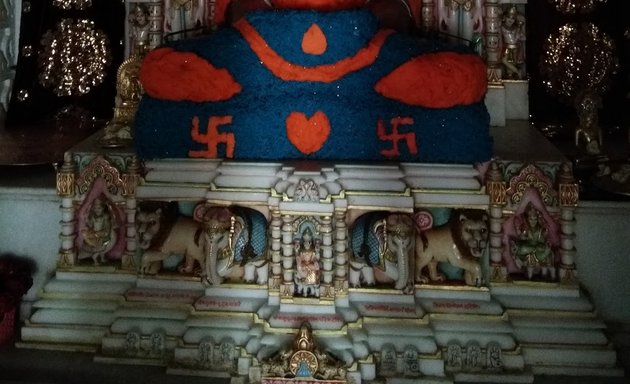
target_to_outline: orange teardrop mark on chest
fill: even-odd
[[[314,23],[310,26],[308,30],[304,33],[302,41],[302,49],[304,53],[315,55],[320,55],[326,52],[327,46],[327,40],[325,35],[321,29],[318,25]]]

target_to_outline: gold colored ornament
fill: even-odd
[[[607,0],[549,0],[549,2],[555,5],[557,11],[567,14],[574,14],[579,13],[583,14],[591,12],[598,4],[606,3]]]
[[[53,0],[53,6],[65,10],[75,9],[78,10],[84,10],[88,8],[92,5],[92,0]]]
[[[58,96],[70,96],[83,95],[89,93],[93,87],[102,83],[106,75],[106,69],[110,63],[111,57],[108,38],[102,31],[94,29],[94,22],[86,19],[75,20],[71,19],[63,19],[57,25],[56,30],[48,30],[43,36],[41,42],[43,48],[38,59],[40,71],[39,80],[44,87],[52,88],[53,92]]]
[[[598,94],[603,94],[607,89],[613,75],[618,71],[618,60],[615,55],[615,48],[613,40],[593,23],[570,23],[564,25],[555,33],[548,37],[543,47],[544,51],[540,69],[543,77],[543,83],[549,92],[566,102],[572,103],[575,96],[585,90],[590,90]]]
[[[109,121],[105,128],[105,133],[100,143],[105,147],[122,147],[128,145],[132,139],[132,126],[133,122],[143,90],[139,80],[139,72],[142,60],[140,56],[133,54],[125,61],[120,66],[117,73],[117,84],[116,82],[117,95],[115,101],[114,115],[111,121]]]

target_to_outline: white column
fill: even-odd
[[[282,236],[282,285],[280,289],[280,293],[281,297],[292,297],[294,292],[294,274],[295,270],[294,259],[295,259],[294,252],[293,237],[292,222],[294,219],[292,215],[282,215],[282,228],[281,232]]]
[[[69,153],[64,154],[64,163],[58,171],[56,177],[56,183],[57,193],[61,198],[61,204],[60,208],[61,214],[61,221],[60,246],[57,263],[59,267],[69,267],[75,265],[77,256],[75,247],[76,231],[75,209],[74,206],[76,171],[76,166],[72,159],[72,155]]]

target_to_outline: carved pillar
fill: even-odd
[[[320,259],[322,279],[320,286],[320,298],[325,299],[334,299],[334,289],[333,280],[334,272],[333,267],[334,263],[333,250],[333,233],[332,220],[330,216],[324,216],[321,220],[320,228],[321,242],[320,248],[321,252]]]
[[[347,277],[348,263],[348,251],[347,247],[348,237],[348,231],[346,221],[345,212],[340,211],[336,211],[334,217],[334,246],[335,266],[334,287],[336,296],[347,295],[348,289],[348,281]]]
[[[282,217],[277,207],[272,209],[271,214],[270,228],[271,238],[270,270],[269,289],[272,292],[279,293],[283,277],[282,270],[282,238],[283,240],[282,231]]]
[[[64,163],[58,171],[56,177],[56,185],[57,193],[61,198],[61,204],[60,208],[61,212],[61,230],[60,237],[61,243],[58,255],[58,259],[57,263],[58,267],[68,267],[73,266],[76,262],[76,251],[74,246],[76,237],[76,226],[74,202],[76,173],[76,166],[70,153],[65,153],[64,158]]]
[[[122,176],[122,195],[125,199],[125,211],[126,219],[125,223],[126,229],[126,241],[125,252],[122,257],[121,264],[121,269],[132,270],[136,269],[135,255],[137,247],[137,242],[135,221],[135,217],[137,205],[136,196],[136,189],[139,184],[141,168],[140,163],[137,157],[133,156],[128,166],[126,171]]]
[[[282,239],[282,285],[280,288],[280,296],[284,298],[293,297],[294,289],[294,274],[295,270],[294,261],[294,250],[293,239],[292,222],[294,219],[292,215],[282,215],[282,227],[281,231]]]
[[[435,4],[433,0],[424,0],[422,2],[421,15],[422,19],[421,23],[422,23],[421,27],[423,32],[427,33],[431,32],[435,32],[438,30],[435,25]]]
[[[506,185],[498,165],[495,161],[492,161],[486,176],[486,190],[490,197],[489,214],[489,223],[490,231],[489,235],[490,243],[490,281],[495,282],[503,282],[507,280],[507,271],[502,259],[502,238],[503,208],[506,203]]]
[[[485,21],[486,59],[488,75],[488,82],[493,83],[500,83],[502,78],[500,62],[501,57],[501,53],[499,48],[500,44],[501,16],[502,10],[499,4],[499,0],[485,0]]]
[[[579,197],[578,186],[573,176],[570,164],[566,163],[561,165],[558,175],[558,183],[560,214],[560,224],[561,250],[560,248],[561,262],[559,276],[561,282],[567,284],[572,284],[577,282],[575,266],[575,250],[574,246],[575,238],[575,220],[574,213],[577,206]]]

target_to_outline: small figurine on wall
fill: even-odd
[[[590,90],[582,92],[576,96],[575,102],[575,106],[579,120],[579,125],[575,131],[575,143],[576,147],[584,151],[589,155],[596,155],[600,154],[601,150],[600,146],[602,142],[602,131],[599,125],[598,113],[602,106],[602,98],[595,92]]]
[[[99,260],[104,263],[106,260],[105,255],[112,249],[116,242],[116,223],[114,221],[103,196],[99,196],[93,200],[85,221],[85,226],[80,229],[79,236],[81,241],[79,248],[79,259],[91,258],[96,266],[99,264]]]
[[[146,5],[141,3],[137,3],[129,15],[130,33],[130,53],[142,56],[147,52],[149,45],[149,30],[150,28],[149,11]]]
[[[297,288],[297,293],[306,296],[310,295],[319,296],[320,272],[320,266],[319,261],[320,255],[319,242],[313,240],[313,233],[309,226],[303,231],[301,239],[295,242],[296,262],[296,272],[295,281]]]
[[[518,266],[527,270],[527,276],[530,280],[535,269],[539,267],[544,278],[549,272],[549,277],[555,281],[555,271],[553,257],[552,247],[548,239],[548,230],[543,224],[544,220],[540,212],[536,209],[532,203],[528,203],[523,214],[515,219],[515,224],[517,235],[512,244],[512,253]]]
[[[107,184],[104,178],[98,177],[92,182],[88,192],[84,197],[76,213],[76,237],[75,242],[78,260],[92,259],[94,265],[99,265],[99,261],[103,263],[109,260],[120,260],[125,249],[125,218],[123,210],[116,202],[117,196],[110,193],[107,188]]]
[[[506,70],[504,78],[519,80],[523,78],[522,67],[525,62],[525,43],[526,37],[525,22],[525,18],[523,14],[519,12],[515,5],[511,5],[504,13],[501,28],[501,34],[503,43],[503,47],[501,61]]]
[[[505,251],[509,253],[509,257],[505,258],[509,271],[523,273],[531,280],[537,272],[544,278],[554,281],[556,277],[556,255],[560,243],[558,225],[547,210],[539,196],[537,190],[530,188],[524,195],[523,199],[515,214],[506,220],[503,226]]]

